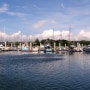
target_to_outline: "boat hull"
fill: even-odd
[[[90,49],[83,49],[83,51],[88,52],[90,52]]]
[[[86,46],[88,47],[83,48],[83,51],[88,52],[90,52],[90,46]]]
[[[23,52],[30,52],[32,50],[28,49],[30,48],[24,47],[20,50]]]
[[[45,49],[44,52],[53,52],[53,50],[51,49]]]
[[[29,50],[20,50],[23,52],[32,52]]]

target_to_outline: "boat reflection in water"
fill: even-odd
[[[86,54],[84,54],[80,52],[70,52],[74,54],[69,54],[69,52],[64,52],[62,53],[66,53],[63,56],[61,51],[58,55],[58,52],[57,54],[53,54],[54,52],[51,54],[45,54],[47,53],[41,54],[31,54],[32,53],[30,52],[25,52],[30,54],[28,54],[22,55],[20,51],[20,53],[16,51],[14,52],[6,52],[0,53],[0,90],[90,90],[90,54],[84,53]]]
[[[29,50],[28,52],[22,51],[21,54],[30,54]]]

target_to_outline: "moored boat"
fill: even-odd
[[[32,48],[33,53],[34,52],[38,52],[39,51],[39,47],[37,46],[36,46]]]
[[[3,51],[5,47],[1,44],[0,45],[0,51]]]
[[[24,52],[30,52],[30,51],[29,47],[27,43],[26,43],[22,44],[22,46],[21,51]]]
[[[83,51],[88,52],[90,52],[90,45],[89,45],[85,47],[84,46]]]
[[[49,44],[44,47],[44,52],[53,52],[53,50]]]
[[[29,52],[30,51],[28,47],[25,46],[24,48],[23,46],[21,51],[24,52]]]

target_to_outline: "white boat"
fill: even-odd
[[[39,47],[37,46],[36,46],[32,48],[33,53],[34,52],[38,52],[39,51]]]
[[[44,48],[44,52],[53,52],[53,50],[49,44],[47,44]]]
[[[26,47],[22,47],[22,52],[29,52],[30,51],[28,47],[24,46]]]
[[[83,51],[88,52],[90,52],[90,45],[89,45],[85,47],[84,46]]]
[[[21,51],[24,52],[29,52],[30,51],[29,47],[27,43],[26,43],[22,44],[22,46]]]
[[[44,45],[40,45],[39,50],[40,51],[44,51]]]
[[[1,44],[0,45],[0,51],[3,51],[5,47]]]

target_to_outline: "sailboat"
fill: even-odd
[[[70,38],[71,26],[69,28],[69,47],[68,51],[71,52],[75,52],[76,51],[75,47],[77,46],[71,44],[70,42]]]
[[[29,52],[30,50],[28,44],[29,43],[24,42],[26,43],[22,44],[21,51],[24,52]]]

